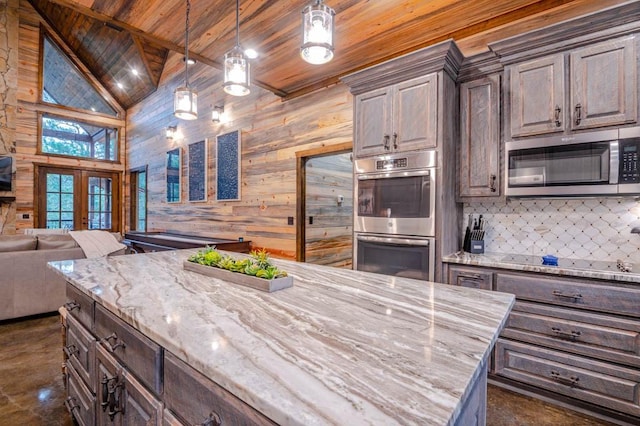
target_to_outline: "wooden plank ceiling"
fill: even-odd
[[[299,56],[301,11],[311,0],[240,0],[240,40],[243,47],[256,49],[261,56],[252,61],[252,82],[285,98],[292,98],[338,82],[340,76],[449,38],[462,39],[535,15],[575,6],[578,14],[583,0],[324,0],[336,13],[336,46],[334,59],[325,65],[309,65]],[[156,90],[169,51],[184,52],[186,0],[28,0],[121,104],[126,109]],[[190,51],[200,61],[219,69],[224,55],[235,44],[235,2],[231,0],[191,0]],[[126,80],[130,82],[124,90],[117,87],[116,82]],[[136,79],[130,79],[131,68],[136,68],[140,74]]]

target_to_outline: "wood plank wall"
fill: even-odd
[[[305,231],[306,236],[305,261],[310,263],[349,268],[352,266],[353,233],[353,166],[350,153],[337,154],[313,158],[306,162],[306,215],[307,221]],[[343,196],[343,201],[338,205],[338,196]],[[313,216],[313,224],[308,220]]]
[[[34,191],[34,171],[37,164],[69,166],[111,171],[124,171],[124,149],[120,150],[120,163],[108,163],[97,161],[67,158],[38,154],[38,112],[46,112],[77,119],[87,119],[112,126],[121,126],[121,141],[124,142],[126,136],[123,119],[103,118],[38,103],[39,74],[40,25],[45,23],[26,0],[20,0],[19,5],[18,55],[17,90],[17,103],[14,162],[15,172],[14,189],[16,200],[11,206],[11,214],[0,217],[0,229],[9,234],[22,233],[23,229],[34,227],[34,204],[36,199]],[[28,214],[28,219],[22,216]]]
[[[187,234],[251,240],[254,247],[266,248],[275,256],[295,258],[295,225],[288,225],[288,218],[296,216],[296,151],[352,141],[352,97],[345,86],[339,85],[300,98],[285,102],[265,90],[252,86],[250,96],[239,98],[227,95],[223,92],[221,72],[202,64],[196,64],[190,71],[190,85],[198,90],[198,119],[193,121],[179,120],[173,116],[173,90],[184,83],[182,55],[170,54],[158,91],[139,104],[129,109],[127,117],[127,141],[128,169],[148,165],[148,230],[178,232]],[[216,175],[215,170],[215,136],[240,129],[242,142],[241,159],[241,200],[221,202],[215,200]],[[189,144],[207,138],[208,142],[209,165],[207,202],[194,203],[187,201],[187,171],[186,148]],[[165,189],[165,153],[175,147],[181,148],[183,153],[182,194],[181,203],[167,203]],[[211,122],[211,113],[213,105],[224,105],[225,122],[218,124]],[[179,137],[172,141],[165,139],[164,128],[177,125]]]

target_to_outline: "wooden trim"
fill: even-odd
[[[41,155],[77,159],[95,162],[111,164],[121,164],[121,154],[122,128],[115,128],[118,134],[117,147],[117,151],[115,154],[115,160],[111,160],[88,157],[79,157],[62,154],[45,152],[42,151],[42,145],[43,131],[42,120],[44,116],[46,116],[62,120],[76,121],[77,122],[99,127],[107,128],[111,128],[111,126],[105,126],[104,124],[91,122],[90,120],[86,120],[71,118],[64,116],[42,112],[38,112],[37,137],[36,153]]]
[[[63,118],[86,122],[86,123],[96,125],[116,128],[120,129],[126,127],[126,121],[122,119],[102,115],[98,116],[89,115],[83,110],[78,110],[51,104],[43,103],[34,103],[22,100],[18,100],[19,107],[34,111],[41,113],[45,113]]]
[[[55,30],[48,17],[43,14],[36,6],[32,0],[28,1],[45,21],[40,21],[40,36],[38,74],[38,102],[45,103],[42,99],[43,82],[44,80],[43,73],[44,37],[47,35],[51,42],[55,44],[66,57],[79,74],[86,78],[88,82],[116,112],[116,118],[121,118],[125,116],[126,112],[116,99],[100,82],[91,72],[87,66],[80,60],[66,44],[60,34]],[[77,109],[87,114],[103,115],[108,117],[112,116],[87,110],[83,110]]]
[[[296,152],[296,158],[305,157],[320,156],[324,154],[328,155],[351,151],[353,148],[353,142],[345,142],[338,144],[332,145],[319,147]]]
[[[153,83],[157,89],[161,75],[155,76],[153,72],[149,63],[148,58],[145,52],[139,37],[133,34],[131,34],[132,39],[137,49],[146,71],[146,74],[152,79]],[[165,62],[166,60],[166,54],[165,56]]]
[[[305,262],[306,258],[306,216],[306,163],[312,158],[348,152],[353,150],[353,142],[343,143],[304,150],[296,152],[296,216],[295,220],[296,232],[296,261],[301,262]]]

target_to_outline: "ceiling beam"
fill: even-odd
[[[46,0],[50,3],[58,5],[67,8],[88,17],[104,23],[115,29],[121,29],[130,33],[134,39],[137,37],[172,51],[180,53],[184,53],[186,48],[170,41],[150,34],[138,28],[116,19],[108,15],[95,11],[90,8],[76,3],[70,0]],[[189,57],[201,62],[218,70],[223,70],[223,66],[222,62],[210,59],[195,52],[189,51]],[[252,83],[281,97],[286,97],[288,93],[253,78]]]

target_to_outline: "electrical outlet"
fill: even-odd
[[[27,213],[23,213],[25,214],[22,214],[22,219],[29,219],[30,217],[31,216]]]
[[[287,219],[288,226],[289,225],[294,225],[294,217],[289,216]]]

